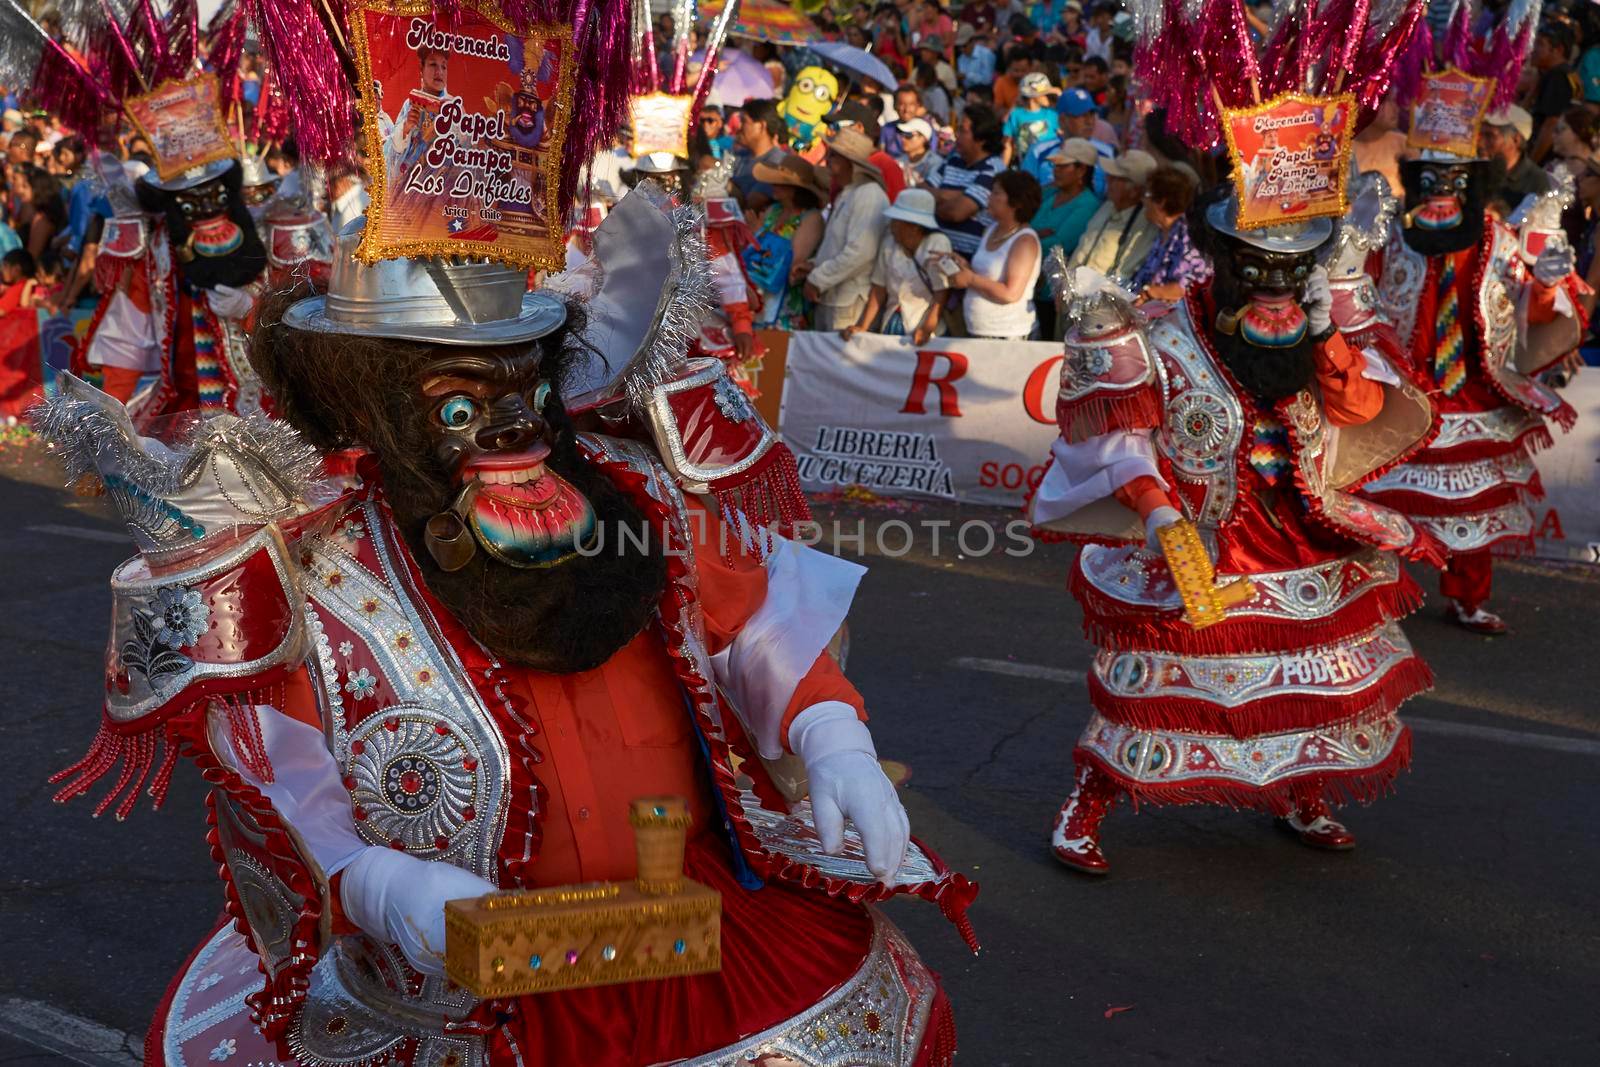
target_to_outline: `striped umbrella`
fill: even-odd
[[[821,39],[821,31],[809,19],[781,0],[743,0],[728,30],[730,36],[763,41],[784,45],[805,45]],[[714,19],[724,7],[723,0],[705,0],[698,8],[699,17],[709,20]]]

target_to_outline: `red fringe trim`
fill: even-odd
[[[1549,430],[1543,423],[1535,422],[1522,434],[1510,441],[1473,440],[1442,450],[1431,448],[1412,462],[1420,464],[1450,464],[1503,456],[1519,451],[1534,455],[1554,446],[1554,439]]]
[[[1470,498],[1462,499],[1447,499],[1407,490],[1387,490],[1369,495],[1370,499],[1401,512],[1409,517],[1447,517],[1461,514],[1482,512],[1517,503],[1528,505],[1543,498],[1546,494],[1538,472],[1527,485],[1505,482],[1493,486]]]
[[[1569,432],[1574,428],[1578,417],[1577,412],[1570,404],[1563,400],[1559,408],[1546,416],[1556,422],[1564,433]]]
[[[114,818],[118,821],[125,820],[137,804],[142,787],[156,765],[156,754],[161,745],[160,733],[154,730],[132,735],[114,733],[102,724],[83,759],[49,777],[49,784],[67,783],[52,797],[56,803],[63,803],[85,794],[101,779],[107,776],[120,765],[121,769],[112,787],[94,807],[93,816],[98,818],[115,804]],[[153,807],[158,809],[164,803],[177,753],[168,745],[151,786],[149,795],[154,798]]]
[[[259,718],[253,701],[242,700],[238,695],[228,695],[219,700],[224,709],[232,743],[242,765],[266,784],[275,781],[272,767],[261,732]]]
[[[1347,696],[1291,694],[1264,697],[1232,710],[1204,699],[1164,695],[1148,698],[1120,698],[1112,695],[1092,672],[1088,679],[1091,704],[1110,722],[1140,729],[1212,734],[1242,739],[1296,730],[1319,729],[1392,716],[1406,700],[1433,687],[1433,674],[1424,661],[1414,655],[1391,668],[1373,690]]]
[[[244,907],[228,873],[216,826],[215,792],[220,789],[244,807],[272,847],[272,853],[294,872],[289,887],[306,902],[291,931],[296,953],[275,978],[267,976],[263,964],[257,962],[265,981],[262,989],[245,997],[254,1023],[267,1039],[279,1042],[279,1058],[290,1059],[283,1038],[309,987],[310,975],[320,955],[319,930],[323,907],[318,887],[299,854],[287,830],[270,802],[236,773],[219,762],[206,740],[203,715],[174,720],[168,727],[168,741],[199,766],[203,778],[214,787],[207,799],[209,851],[225,884],[225,913],[234,920],[235,930],[253,945]]]
[[[794,456],[784,443],[775,443],[752,467],[739,475],[711,483],[710,488],[731,531],[742,532],[746,523],[756,528],[744,548],[758,559],[765,559],[768,540],[758,534],[761,529],[792,536],[798,525],[812,520],[809,504],[801,488]],[[731,538],[724,551],[731,554],[734,549]]]
[[[1138,783],[1119,773],[1094,753],[1080,747],[1073,752],[1076,759],[1086,759],[1114,779],[1118,787],[1129,796],[1136,810],[1141,805],[1161,806],[1202,804],[1266,812],[1281,818],[1293,814],[1303,806],[1320,801],[1336,807],[1356,802],[1365,805],[1391,793],[1400,772],[1410,767],[1412,751],[1412,732],[1405,727],[1388,758],[1371,768],[1339,772],[1317,771],[1289,778],[1263,788],[1251,788],[1232,781],[1198,782],[1187,784]]]
[[[957,1051],[957,1034],[953,1012],[949,1001],[942,988],[937,991],[914,1067],[952,1067]]]
[[[1064,438],[1070,443],[1077,443],[1118,430],[1152,429],[1161,426],[1164,415],[1159,396],[1151,382],[1134,392],[1118,396],[1103,396],[1095,394],[1069,401],[1057,398],[1056,420]]]
[[[1344,640],[1415,612],[1421,607],[1425,596],[1416,582],[1402,569],[1394,582],[1372,585],[1338,611],[1319,620],[1294,622],[1247,616],[1227,620],[1198,631],[1185,621],[1180,610],[1162,611],[1141,610],[1106,595],[1089,583],[1080,563],[1070,570],[1069,589],[1084,611],[1084,631],[1089,640],[1100,647],[1122,651],[1153,650],[1198,655],[1238,655],[1268,652],[1291,652]]]

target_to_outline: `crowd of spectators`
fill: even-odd
[[[765,301],[762,321],[770,326],[900,334],[1054,338],[1060,335],[1042,268],[1057,249],[1069,266],[1088,266],[1114,277],[1140,300],[1176,301],[1212,269],[1190,238],[1188,214],[1201,192],[1227,175],[1219,153],[1195,153],[1165,132],[1162,113],[1140,98],[1132,71],[1132,18],[1115,0],[1024,2],[887,0],[815,17],[821,36],[868,51],[894,73],[895,85],[841,70],[841,96],[818,143],[797,154],[773,100],[715,112],[708,121],[723,139],[695,138],[691,171],[730,151],[737,157],[735,185],[759,244],[746,259]],[[1554,165],[1562,163],[1576,185],[1577,202],[1567,215],[1569,237],[1592,284],[1600,284],[1594,222],[1600,203],[1600,19],[1591,5],[1572,5],[1573,18],[1554,10],[1540,25],[1514,106],[1488,116],[1479,149],[1489,162],[1490,206],[1505,217],[1528,195],[1549,189]],[[1392,103],[1384,105],[1353,145],[1357,167],[1382,173],[1397,193],[1406,119]],[[781,99],[795,70],[816,60],[807,50],[734,43],[766,63]],[[1268,33],[1275,16],[1273,0],[1251,0],[1246,11],[1252,35]],[[782,173],[782,193],[774,195],[771,175]]]

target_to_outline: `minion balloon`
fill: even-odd
[[[778,105],[778,111],[785,119],[791,133],[791,147],[800,152],[807,151],[812,145],[839,93],[839,82],[835,75],[820,66],[808,66],[799,71],[787,96]]]

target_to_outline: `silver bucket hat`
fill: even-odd
[[[328,295],[307,298],[292,305],[284,314],[283,324],[295,329],[386,337],[450,345],[477,346],[521,342],[545,336],[560,328],[567,318],[567,306],[560,297],[544,291],[527,292],[527,272],[488,261],[396,258],[365,265],[354,256],[367,222],[364,216],[349,223],[337,237]]]
[[[1215,230],[1266,251],[1289,253],[1297,253],[1316,249],[1330,238],[1334,231],[1334,219],[1323,217],[1281,225],[1242,230],[1237,224],[1239,206],[1236,189],[1230,188],[1226,197],[1210,205],[1206,210],[1206,221]]]
[[[168,192],[177,192],[192,188],[224,175],[238,162],[232,157],[188,169],[170,179],[164,180],[160,179],[156,170],[152,169],[142,176],[141,180],[150,185]]]

